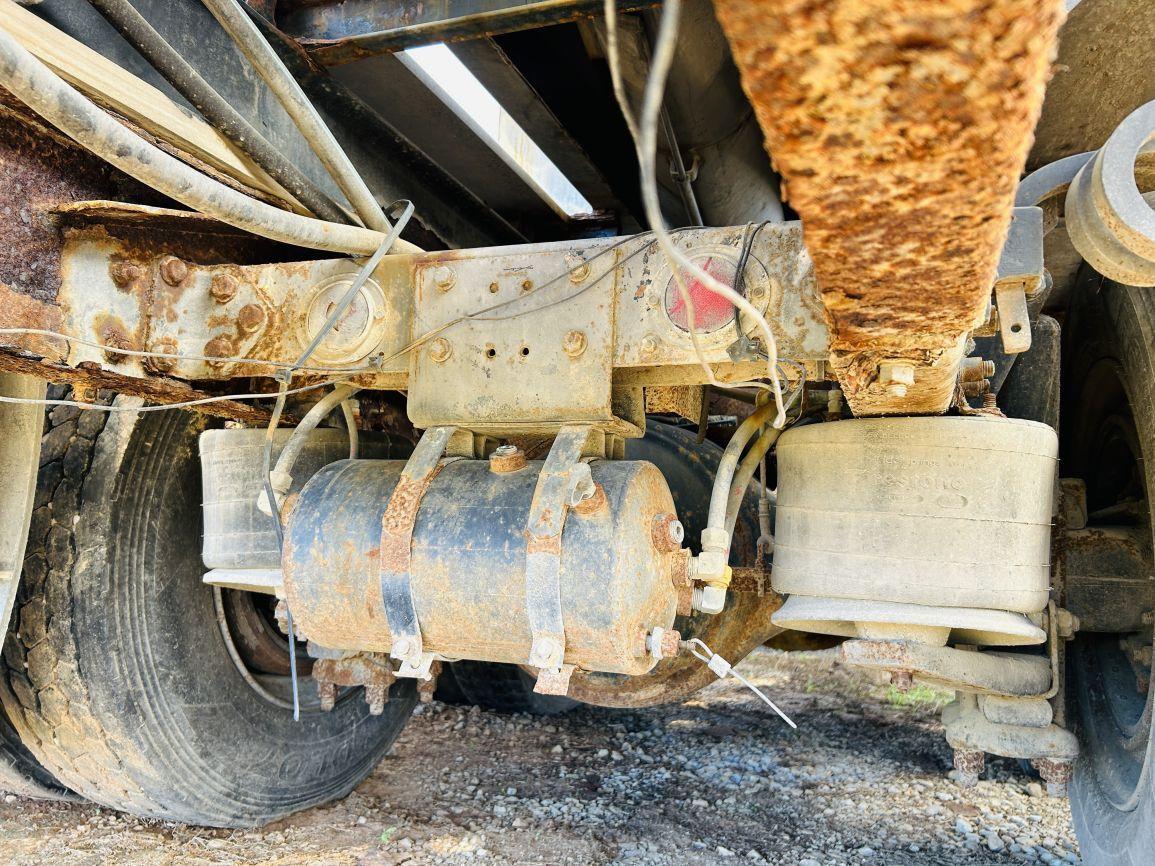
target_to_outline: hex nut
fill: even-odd
[[[159,273],[164,282],[171,286],[179,286],[188,277],[190,269],[186,262],[175,256],[166,256],[160,260]]]
[[[437,338],[429,344],[428,352],[430,359],[436,363],[444,363],[452,356],[452,345],[446,338]]]
[[[526,455],[521,449],[513,445],[502,445],[495,449],[489,457],[489,465],[490,471],[500,474],[518,471],[527,465]]]
[[[124,261],[115,261],[110,264],[109,270],[110,277],[115,285],[119,288],[124,289],[128,287],[143,274],[143,270],[139,265],[132,262]]]
[[[586,350],[588,342],[586,335],[583,331],[574,329],[569,331],[563,336],[562,347],[565,354],[571,358],[576,358],[583,354]]]
[[[151,372],[161,374],[172,372],[176,365],[176,358],[151,356],[144,359],[143,366]],[[175,339],[171,337],[162,337],[154,342],[150,347],[150,351],[161,353],[165,355],[175,355],[178,351],[178,346]]]
[[[224,304],[229,302],[235,298],[239,290],[239,281],[232,274],[218,273],[213,276],[210,286],[210,294],[216,302]]]
[[[260,304],[252,303],[242,307],[238,314],[237,323],[242,332],[250,334],[255,332],[261,328],[264,324],[266,319],[266,314],[264,308]]]
[[[213,367],[220,367],[227,363],[229,359],[236,355],[236,346],[230,338],[222,335],[213,338],[207,342],[204,348],[204,355],[211,359],[206,362]]]

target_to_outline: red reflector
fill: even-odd
[[[726,326],[733,320],[734,310],[730,301],[711,290],[700,281],[683,271],[682,276],[686,291],[692,302],[694,310],[694,328],[698,333],[711,332]],[[668,317],[679,329],[690,332],[688,309],[676,280],[672,276],[666,286],[664,302]],[[696,265],[724,286],[733,287],[735,264],[716,255],[693,260]]]

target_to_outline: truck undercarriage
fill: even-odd
[[[1145,60],[1151,17],[1130,0],[723,0],[492,2],[406,6],[375,0],[0,0],[0,627],[10,619],[0,670],[0,786],[40,796],[78,795],[136,814],[228,827],[257,824],[348,792],[386,752],[417,702],[451,687],[475,702],[540,713],[576,706],[639,707],[685,699],[764,643],[798,631],[838,642],[841,661],[958,692],[942,719],[961,785],[977,781],[987,754],[1030,760],[1055,795],[1068,790],[1087,863],[1140,863],[1155,855],[1155,752],[1150,685],[1155,612],[1148,452],[1155,443],[1155,216],[1151,210],[1155,80]]]

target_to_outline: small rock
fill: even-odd
[[[1041,798],[1045,796],[1045,792],[1043,787],[1040,783],[1034,782],[1026,784],[1026,793],[1033,798]]]
[[[718,845],[715,850],[718,855],[724,857],[730,857],[734,856],[734,852],[724,846]]]

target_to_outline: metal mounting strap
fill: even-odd
[[[561,600],[560,567],[562,533],[568,509],[593,495],[595,489],[588,464],[581,462],[582,452],[591,431],[590,425],[570,425],[561,428],[552,445],[538,479],[527,522],[526,607],[532,635],[532,643],[528,664],[553,673],[553,680],[563,680],[553,684],[551,693],[564,688],[572,667],[564,664],[565,642]],[[546,684],[539,680],[544,689]]]
[[[455,427],[431,427],[425,431],[405,466],[383,514],[379,560],[380,585],[383,604],[392,639],[391,656],[402,662],[396,676],[424,679],[429,677],[434,654],[424,652],[419,624],[411,589],[410,572],[412,535],[422,500],[431,482],[445,464],[442,457]]]

